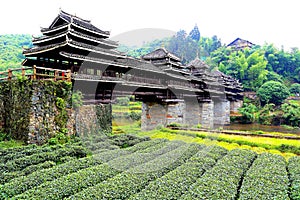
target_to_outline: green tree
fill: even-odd
[[[285,125],[286,124],[293,126],[300,126],[300,105],[296,102],[294,102],[290,101],[290,102],[282,104],[282,106],[281,106],[283,113],[284,111],[283,117],[285,121]]]
[[[266,70],[267,62],[262,51],[260,49],[254,50],[246,49],[243,51],[232,51],[228,57],[226,61],[226,55],[224,60],[219,63],[219,70],[238,79],[242,82],[245,89],[255,91],[266,81],[267,81],[267,77],[268,71]]]
[[[289,90],[291,94],[293,94],[299,96],[300,94],[300,84],[299,83],[295,83],[291,85]]]
[[[186,64],[192,60],[196,58],[197,53],[198,49],[198,45],[197,42],[190,37],[187,37],[187,35],[185,31],[184,30],[180,30],[180,31],[176,33],[176,35],[171,38],[169,43],[166,47],[169,51],[173,53],[181,59],[183,64]]]
[[[242,114],[241,121],[243,123],[251,123],[255,122],[256,118],[255,114],[258,110],[258,109],[254,104],[250,103],[243,103],[243,106],[239,109],[239,113]]]
[[[260,99],[260,101],[262,104],[263,105],[267,104],[272,103],[276,105],[280,105],[289,95],[290,94],[288,88],[283,84],[279,82],[273,81],[268,81],[261,86],[257,92],[257,94]]]
[[[261,109],[260,110],[258,116],[258,122],[261,124],[267,125],[271,125],[275,116],[275,104],[269,103],[271,104],[267,104]]]
[[[195,41],[198,42],[200,38],[200,32],[197,25],[196,24],[189,34],[189,37]]]

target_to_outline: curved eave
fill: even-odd
[[[33,45],[37,45],[41,43],[57,39],[58,38],[65,37],[68,33],[68,31],[64,31],[66,32],[63,32],[53,36],[48,36],[34,39],[32,42]]]
[[[167,53],[167,57],[168,57],[179,62],[181,61],[180,58],[179,58],[176,56],[170,53]]]
[[[62,42],[64,43],[60,43],[56,45],[50,45],[47,49],[46,47],[48,46],[46,46],[43,48],[32,48],[28,50],[26,50],[22,53],[26,56],[32,56],[34,55],[43,53],[51,51],[65,46],[69,43],[65,42]]]
[[[146,67],[144,68],[135,66],[131,66],[131,68],[142,71],[146,71],[159,74],[166,74],[164,72],[156,70],[153,70]]]
[[[106,60],[90,57],[73,54],[71,54],[64,52],[60,52],[59,54],[64,57],[69,58],[76,60],[85,61],[95,63],[107,65],[111,65],[121,67],[126,68],[130,67],[127,65],[123,65],[115,62],[111,62]]]
[[[44,34],[46,34],[60,30],[68,27],[68,24],[66,24],[52,28],[41,28],[41,32]]]
[[[189,81],[189,79],[185,77],[177,75],[175,75],[171,73],[166,73],[166,75],[171,77],[176,78],[187,81]]]
[[[87,40],[100,44],[108,46],[113,48],[117,48],[118,46],[117,42],[116,44],[111,44],[114,42],[107,42],[103,39],[98,39],[91,36],[87,36],[87,35],[80,33],[82,34],[75,33],[77,32],[72,30],[68,33],[70,34],[77,37]]]
[[[84,34],[78,34],[76,31],[72,30],[69,30],[62,32],[52,36],[46,36],[39,38],[34,39],[33,41],[33,45],[38,45],[38,44],[53,40],[57,39],[58,38],[64,37],[69,34],[74,36],[77,37],[87,40],[110,47],[111,48],[117,48],[118,46],[118,44],[113,44],[113,42],[106,42],[105,39],[99,39],[89,36],[88,36]]]
[[[89,32],[95,34],[108,38],[109,36],[109,34],[106,34],[95,31],[82,26],[78,24],[76,24],[72,22],[71,25],[73,26]]]
[[[225,94],[229,95],[233,95],[234,96],[238,94],[232,92],[226,91],[225,90]]]
[[[66,42],[59,43],[55,45],[48,45],[48,49],[47,46],[33,48],[26,52],[26,50],[22,53],[26,56],[30,56],[47,52],[57,49],[62,47],[67,46],[78,49],[86,51],[104,55],[109,56],[116,57],[125,58],[127,57],[119,54],[114,54],[114,52],[104,52],[108,50],[102,51],[99,47],[98,51],[97,49],[92,49],[87,47],[76,45],[77,44],[71,41],[64,41]]]
[[[90,52],[92,52],[100,54],[109,56],[122,58],[126,58],[126,56],[119,54],[117,54],[117,51],[115,55],[114,52],[104,52],[108,50],[105,50],[98,47],[94,47],[96,48],[96,49],[88,48],[89,47],[80,46],[75,43],[71,41],[70,42],[69,40],[68,45],[71,47],[83,50]],[[97,48],[99,49],[97,50],[96,50]]]
[[[151,63],[153,63],[155,65],[172,65],[180,67],[182,65],[179,63],[167,60],[152,60]]]
[[[177,69],[173,67],[169,67],[171,68],[166,69],[166,71],[171,70],[169,71],[174,71],[188,75],[192,74],[191,73],[183,70]]]

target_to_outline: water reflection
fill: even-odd
[[[281,126],[270,126],[258,124],[243,124],[233,123],[229,125],[223,127],[224,130],[232,130],[249,131],[259,131],[259,130],[267,132],[278,132],[287,133],[291,133],[295,134],[300,135],[300,129],[294,129],[290,130]]]

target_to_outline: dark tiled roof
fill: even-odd
[[[84,43],[78,42],[71,40],[67,41],[65,41],[48,45],[42,46],[36,46],[34,47],[23,51],[23,54],[34,53],[48,51],[59,48],[66,45],[72,46],[74,48],[82,49],[86,49],[87,51],[94,52],[101,54],[103,54],[118,57],[125,57],[125,55],[124,55],[119,52],[115,50],[110,50],[98,47],[98,46],[89,45]]]
[[[122,58],[117,59],[116,62],[129,65],[130,66],[135,69],[137,69],[147,71],[155,72],[163,74],[164,72],[160,69],[154,65],[149,62],[144,61],[137,59],[128,57],[124,59]]]
[[[247,45],[252,46],[255,45],[251,42],[250,41],[239,38],[236,38],[236,39],[227,45],[227,47],[234,46],[238,46],[242,44],[249,44]]]
[[[67,43],[67,41],[63,41],[65,42],[50,44],[51,45],[39,46],[41,47],[36,46],[29,49],[25,49],[23,52],[24,55],[31,53],[41,52],[42,51],[46,51],[59,48],[66,45]]]
[[[181,61],[180,58],[179,58],[164,48],[161,48],[157,49],[141,57],[146,60],[162,59],[165,58],[170,58],[179,62]]]
[[[79,60],[98,63],[109,65],[113,65],[128,68],[129,65],[130,67],[130,63],[122,63],[114,61],[104,59],[93,57],[82,55],[77,54],[73,54],[65,52],[61,51],[63,52],[59,52],[60,55],[69,58]]]
[[[82,27],[105,35],[109,36],[110,34],[110,32],[108,31],[104,31],[98,28],[91,24],[89,20],[85,20],[78,17],[70,14],[60,10],[59,17],[65,20],[69,23],[73,23]]]
[[[219,82],[220,82],[228,88],[233,89],[243,90],[243,87],[241,83],[236,79],[230,76],[225,74],[218,70],[213,71],[212,73],[214,76],[219,78]]]
[[[210,67],[203,61],[198,58],[196,58],[190,62],[187,66],[189,67],[200,68],[209,69]]]
[[[116,48],[118,47],[118,43],[114,41],[108,39],[104,39],[95,37],[76,31],[72,29],[68,30],[65,30],[54,35],[49,36],[45,35],[44,35],[40,37],[34,37],[33,39],[33,43],[37,43],[56,38],[64,36],[67,34],[76,35],[74,36],[79,37],[92,40],[97,42],[100,43],[104,44],[111,47]]]

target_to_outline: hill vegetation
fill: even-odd
[[[16,68],[21,67],[21,63],[24,59],[25,58],[23,54],[22,53],[22,47],[27,47],[27,48],[32,46],[31,40],[31,36],[29,35],[21,34],[8,34],[6,35],[0,35],[0,71],[3,71],[8,69],[9,68]]]

